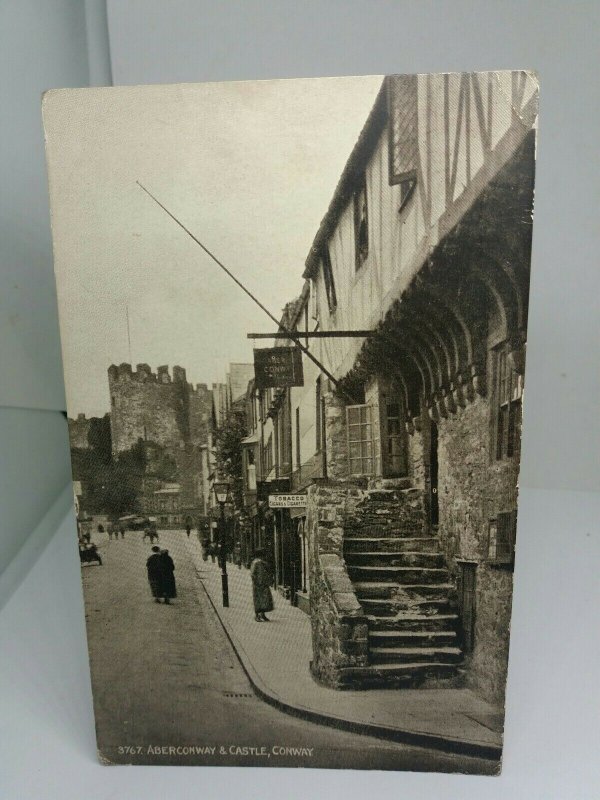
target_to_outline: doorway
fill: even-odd
[[[461,624],[461,634],[463,651],[467,654],[471,653],[474,647],[475,631],[475,611],[476,589],[476,562],[471,562],[463,561],[458,563],[459,570],[458,577],[458,601]]]

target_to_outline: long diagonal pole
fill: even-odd
[[[338,381],[310,351],[308,348],[301,343],[298,333],[284,328],[274,315],[262,304],[254,294],[247,289],[244,285],[200,240],[178,219],[147,189],[138,181],[136,181],[137,185],[152,199],[156,202],[159,207],[177,224],[187,233],[190,237],[261,309],[287,336],[292,342],[293,340],[299,348],[329,379],[337,387]]]

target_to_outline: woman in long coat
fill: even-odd
[[[165,604],[168,604],[170,599],[175,598],[177,595],[174,574],[175,567],[173,560],[170,556],[168,550],[164,549],[160,553],[162,569],[162,594]]]
[[[271,578],[271,573],[268,564],[262,559],[263,551],[258,549],[253,560],[250,569],[250,575],[252,580],[253,590],[253,599],[256,621],[269,621],[264,612],[273,611],[273,600],[270,588]]]
[[[163,576],[162,559],[159,546],[152,546],[152,555],[148,558],[146,563],[148,579],[151,591],[156,603],[158,603],[163,595],[163,583],[162,576]]]

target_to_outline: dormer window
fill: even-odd
[[[353,200],[354,206],[354,226],[355,248],[355,266],[356,270],[360,269],[368,254],[369,243],[368,226],[368,211],[367,200],[366,177],[363,172],[358,189],[355,191]]]

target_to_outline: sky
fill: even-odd
[[[43,107],[48,163],[55,265],[68,414],[102,415],[109,410],[107,370],[111,363],[129,362],[186,367],[188,381],[210,384],[224,379],[229,362],[252,362],[252,343],[246,333],[274,331],[274,324],[136,184],[140,181],[212,251],[278,318],[285,304],[300,294],[305,260],[340,175],[381,86],[382,76],[61,90],[46,94]],[[131,359],[127,328],[127,312],[129,316]]]

